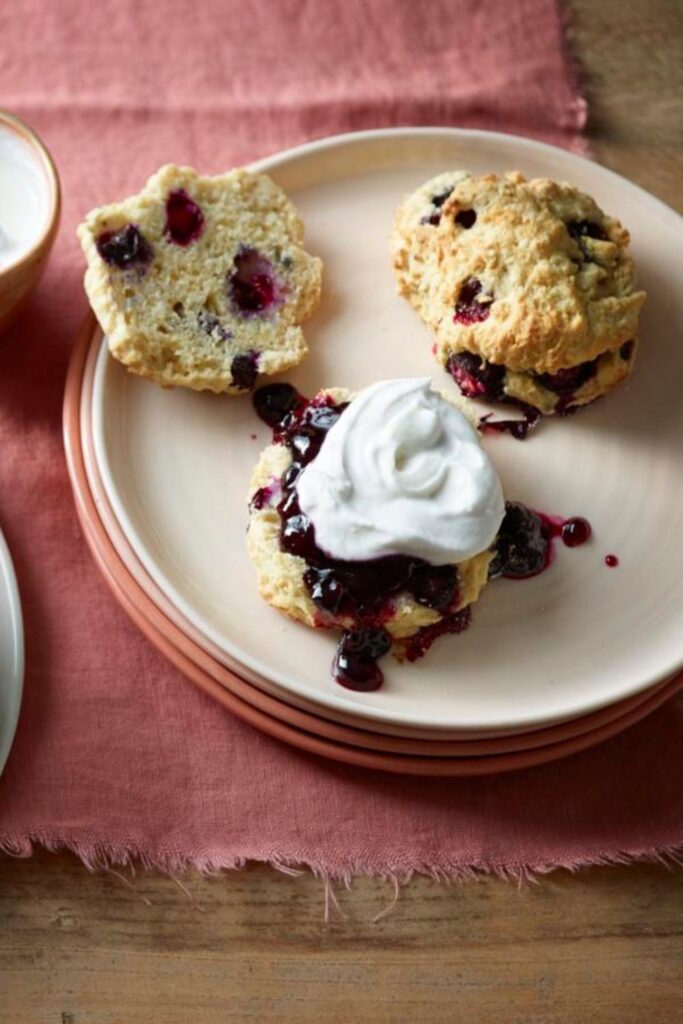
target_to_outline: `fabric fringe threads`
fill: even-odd
[[[536,883],[553,871],[565,870],[573,873],[585,868],[641,864],[659,865],[670,869],[683,867],[683,843],[663,849],[646,849],[631,853],[616,853],[609,855],[593,855],[557,864],[520,864],[513,866],[492,863],[481,868],[453,864],[421,866],[395,871],[379,870],[371,865],[358,863],[344,870],[331,872],[315,862],[291,864],[274,857],[263,860],[244,857],[213,857],[160,853],[150,856],[130,849],[116,848],[104,843],[52,839],[36,834],[25,838],[12,837],[0,842],[0,854],[18,858],[30,858],[40,847],[52,853],[68,852],[74,854],[90,872],[104,872],[115,877],[149,908],[155,904],[135,886],[136,867],[165,874],[177,886],[197,913],[206,911],[176,873],[197,872],[206,878],[217,876],[225,871],[242,870],[250,864],[265,864],[290,878],[297,879],[309,874],[322,881],[323,922],[329,925],[334,919],[349,920],[335,893],[335,885],[342,885],[348,892],[356,878],[375,878],[387,882],[393,890],[385,908],[371,918],[371,924],[379,923],[393,913],[399,901],[402,888],[416,876],[426,877],[443,884],[474,882],[491,875],[509,883],[517,883],[518,887]],[[118,868],[128,869],[131,877],[127,877]]]

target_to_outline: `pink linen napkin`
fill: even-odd
[[[74,227],[91,206],[135,191],[158,165],[169,160],[212,172],[324,134],[386,125],[433,124],[476,126],[528,134],[581,151],[585,108],[564,52],[560,18],[552,0],[467,0],[222,0],[85,4],[78,0],[17,0],[0,8],[0,94],[5,105],[27,119],[48,142],[61,172],[65,199],[62,229],[47,275],[24,317],[0,344],[0,520],[15,559],[25,614],[27,649],[25,700],[14,750],[0,784],[0,849],[28,855],[34,843],[74,849],[89,864],[125,862],[134,857],[168,869],[232,867],[252,858],[283,865],[303,864],[334,878],[356,873],[460,875],[479,868],[511,873],[674,853],[683,841],[683,704],[676,701],[617,739],[560,763],[497,778],[431,781],[356,770],[289,749],[246,726],[196,690],[149,645],[114,602],[91,559],[76,521],[61,446],[61,399],[69,350],[85,307]]]

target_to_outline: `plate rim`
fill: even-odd
[[[471,139],[494,140],[506,145],[518,146],[531,152],[539,150],[561,155],[564,160],[582,162],[647,202],[656,204],[664,215],[675,218],[676,226],[683,228],[683,217],[661,200],[619,174],[583,156],[540,141],[510,134],[473,129],[428,127],[406,128],[401,127],[354,132],[325,137],[278,152],[249,165],[252,169],[265,172],[275,171],[287,163],[352,144],[377,142],[388,139]],[[96,367],[93,394],[93,432],[98,464],[107,495],[116,515],[135,553],[148,573],[190,622],[233,659],[258,676],[272,677],[266,664],[227,647],[224,638],[197,614],[149,557],[118,494],[106,455],[104,415],[97,416],[103,409],[102,399],[108,362],[106,341],[103,337]],[[428,728],[467,732],[540,727],[596,711],[615,702],[614,697],[604,696],[587,700],[579,707],[566,703],[550,715],[546,711],[493,721],[429,723]],[[352,716],[402,725],[422,725],[410,713],[358,704],[344,695],[321,691],[315,698],[322,706],[339,708]],[[683,655],[656,673],[634,683],[616,699],[621,700],[642,692],[681,671],[683,664]],[[275,683],[285,689],[300,692],[289,682],[276,676]]]
[[[419,136],[425,138],[449,135],[460,138],[487,139],[512,142],[525,148],[563,154],[590,167],[598,167],[600,171],[621,185],[626,185],[636,193],[658,204],[666,214],[671,214],[680,222],[683,230],[683,215],[657,196],[619,173],[586,155],[530,137],[505,132],[450,126],[400,126],[375,129],[369,129],[324,136],[267,155],[245,165],[248,170],[266,173],[273,165],[314,153],[334,149],[355,142],[373,141],[377,139]]]
[[[10,611],[12,642],[12,666],[8,686],[9,695],[8,706],[8,713],[0,727],[0,776],[6,766],[15,737],[23,698],[25,665],[25,646],[23,617],[20,595],[16,573],[8,544],[2,529],[0,529],[0,583],[7,596]]]

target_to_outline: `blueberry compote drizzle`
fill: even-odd
[[[467,629],[471,622],[471,608],[468,606],[439,620],[435,623],[423,627],[415,634],[403,642],[403,654],[406,661],[413,662],[421,658],[439,637],[449,634],[457,634]]]
[[[368,692],[378,689],[383,681],[382,671],[376,662],[391,649],[391,638],[384,629],[370,626],[362,626],[344,633],[338,646],[333,663],[333,674],[338,682],[350,689]]]
[[[589,522],[581,517],[573,517],[566,520],[530,509],[518,502],[506,501],[505,514],[495,545],[495,554],[489,568],[489,578],[504,577],[514,579],[524,579],[540,574],[550,565],[553,556],[552,541],[560,537],[567,547],[576,547],[588,541],[592,532]]]
[[[590,524],[584,517],[572,517],[564,522],[561,527],[561,537],[565,545],[569,547],[574,547],[579,546],[587,542],[590,538],[592,531]]]
[[[200,207],[189,195],[184,189],[177,189],[168,194],[166,205],[166,215],[167,219],[165,232],[168,239],[172,242],[183,247],[187,246],[199,238],[204,228],[204,216]]]
[[[509,403],[519,407],[523,414],[521,419],[504,419],[496,420],[492,419],[492,412],[479,418],[479,428],[482,433],[508,433],[517,440],[524,440],[532,429],[537,425],[541,418],[541,412],[525,403],[514,400],[508,399]]]
[[[365,561],[348,561],[332,558],[316,545],[314,526],[299,506],[296,482],[302,470],[318,453],[328,431],[343,413],[347,405],[335,405],[331,398],[321,396],[306,402],[291,385],[273,384],[259,389],[254,396],[254,406],[259,416],[273,429],[275,440],[289,448],[293,461],[280,480],[282,495],[277,508],[281,520],[280,545],[287,553],[303,558],[307,564],[303,579],[311,598],[324,615],[352,619],[354,627],[343,634],[334,663],[335,678],[345,687],[363,690],[375,689],[382,683],[382,674],[375,662],[391,647],[391,639],[383,626],[392,614],[394,597],[401,591],[410,593],[416,602],[445,615],[454,614],[458,599],[458,573],[453,565],[434,566],[420,559],[398,554]]]
[[[446,364],[446,370],[458,385],[462,394],[469,398],[477,398],[491,402],[504,402],[521,410],[523,415],[521,419],[492,419],[492,413],[480,418],[479,425],[483,433],[509,433],[518,440],[523,440],[541,419],[542,413],[533,406],[507,395],[504,389],[506,370],[504,365],[491,363],[472,353],[464,351],[452,354]],[[576,391],[597,374],[597,358],[573,367],[562,369],[553,374],[533,374],[543,387],[558,395],[555,412],[562,416],[572,415],[580,407],[575,404]],[[621,359],[628,360],[632,352],[633,342],[626,342],[620,351]]]
[[[498,433],[507,432],[519,440],[523,440],[540,419],[541,413],[533,407],[505,395],[504,384],[506,370],[505,366],[491,363],[472,353],[462,352],[451,354],[445,368],[457,384],[462,394],[470,398],[478,398],[490,402],[504,401],[521,409],[524,418],[505,420],[491,420],[492,413],[482,416],[479,421],[480,429],[483,433]]]

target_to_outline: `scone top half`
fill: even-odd
[[[214,177],[202,177],[190,168],[167,165],[152,176],[139,194],[91,212],[77,231],[88,263],[84,282],[89,300],[106,335],[112,354],[132,371],[165,385],[239,394],[253,387],[259,375],[278,373],[299,363],[308,351],[300,326],[319,301],[322,263],[303,249],[304,227],[300,215],[282,190],[268,176],[239,169]]]
[[[634,262],[628,249],[629,234],[617,220],[605,214],[591,198],[570,185],[543,179],[528,181],[519,173],[475,177],[462,172],[447,172],[418,189],[398,210],[394,235],[394,261],[400,289],[435,333],[437,359],[450,371],[467,396],[494,399],[514,398],[549,412],[586,403],[612,387],[629,372],[635,352],[639,312],[645,297],[636,287]]]

